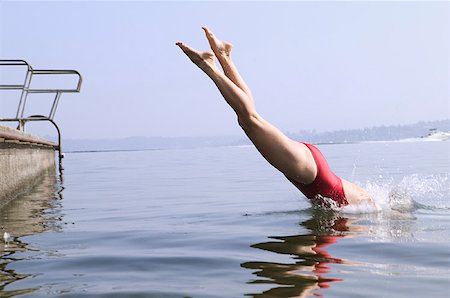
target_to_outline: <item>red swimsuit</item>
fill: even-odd
[[[317,174],[315,180],[309,184],[304,184],[296,181],[291,178],[287,177],[307,198],[313,201],[319,200],[320,203],[325,203],[321,197],[329,198],[336,202],[339,206],[348,205],[343,188],[342,180],[332,172],[320,150],[313,145],[306,143],[302,143],[309,148],[315,161],[317,168]]]

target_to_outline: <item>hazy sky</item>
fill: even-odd
[[[84,78],[82,93],[63,96],[56,118],[66,138],[96,138],[134,136],[190,136],[241,135],[235,116],[207,77],[189,61],[175,45],[176,40],[183,41],[198,49],[209,49],[200,26],[207,25],[220,37],[234,43],[233,57],[241,73],[253,92],[259,114],[284,131],[294,132],[305,129],[315,129],[319,131],[364,127],[385,124],[400,124],[449,118],[449,2],[224,2],[44,2],[0,1],[0,56],[4,59],[25,59],[35,68],[79,69]],[[12,109],[11,100],[0,99],[0,116],[5,117]],[[30,113],[44,113],[37,110],[47,101],[37,97]]]

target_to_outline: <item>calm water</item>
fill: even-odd
[[[260,157],[253,147],[233,147],[134,152],[66,153],[63,185],[53,176],[47,176],[28,194],[20,197],[1,210],[1,227],[12,235],[10,242],[0,244],[2,256],[0,266],[1,296],[42,297],[56,296],[63,297],[101,296],[106,297],[285,297],[303,296],[346,297],[446,297],[450,291],[450,223],[449,142],[413,142],[407,143],[381,143],[320,146],[337,174],[364,185],[375,197],[383,210],[375,214],[356,214],[312,209],[302,195]]]

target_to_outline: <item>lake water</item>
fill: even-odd
[[[63,184],[53,175],[45,176],[29,193],[19,197],[1,210],[1,227],[11,235],[9,242],[0,244],[0,296],[41,297],[248,297],[447,297],[450,292],[450,229],[449,142],[405,142],[328,145],[319,146],[337,174],[366,187],[376,199],[382,209],[379,213],[365,214],[334,212],[312,208],[303,196],[279,173],[268,165],[253,147],[230,147],[130,152],[68,153],[64,161],[65,168]]]

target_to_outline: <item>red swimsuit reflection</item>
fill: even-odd
[[[329,282],[343,281],[343,279],[337,278],[326,278],[321,275],[329,273],[331,269],[326,265],[332,263],[338,264],[342,264],[344,260],[337,258],[333,258],[324,248],[331,244],[335,244],[338,238],[341,238],[345,236],[320,236],[316,239],[317,243],[316,246],[312,250],[316,252],[316,256],[322,259],[328,261],[320,261],[315,265],[315,269],[311,272],[317,274],[318,280],[318,286],[321,288],[330,288]]]
[[[248,262],[241,264],[242,267],[255,270],[254,274],[259,278],[248,282],[254,284],[271,284],[276,286],[266,291],[259,293],[247,294],[253,297],[300,297],[323,296],[319,293],[315,292],[316,290],[329,288],[332,282],[336,282],[343,281],[343,278],[327,277],[332,271],[328,264],[351,265],[355,265],[355,263],[342,259],[333,257],[326,249],[329,245],[337,245],[338,239],[345,237],[351,232],[359,228],[355,225],[350,225],[348,218],[326,213],[327,214],[313,214],[315,216],[300,224],[313,232],[305,235],[273,237],[268,237],[278,241],[269,241],[252,245],[252,247],[285,255],[293,256],[295,263],[290,264],[267,262]]]

